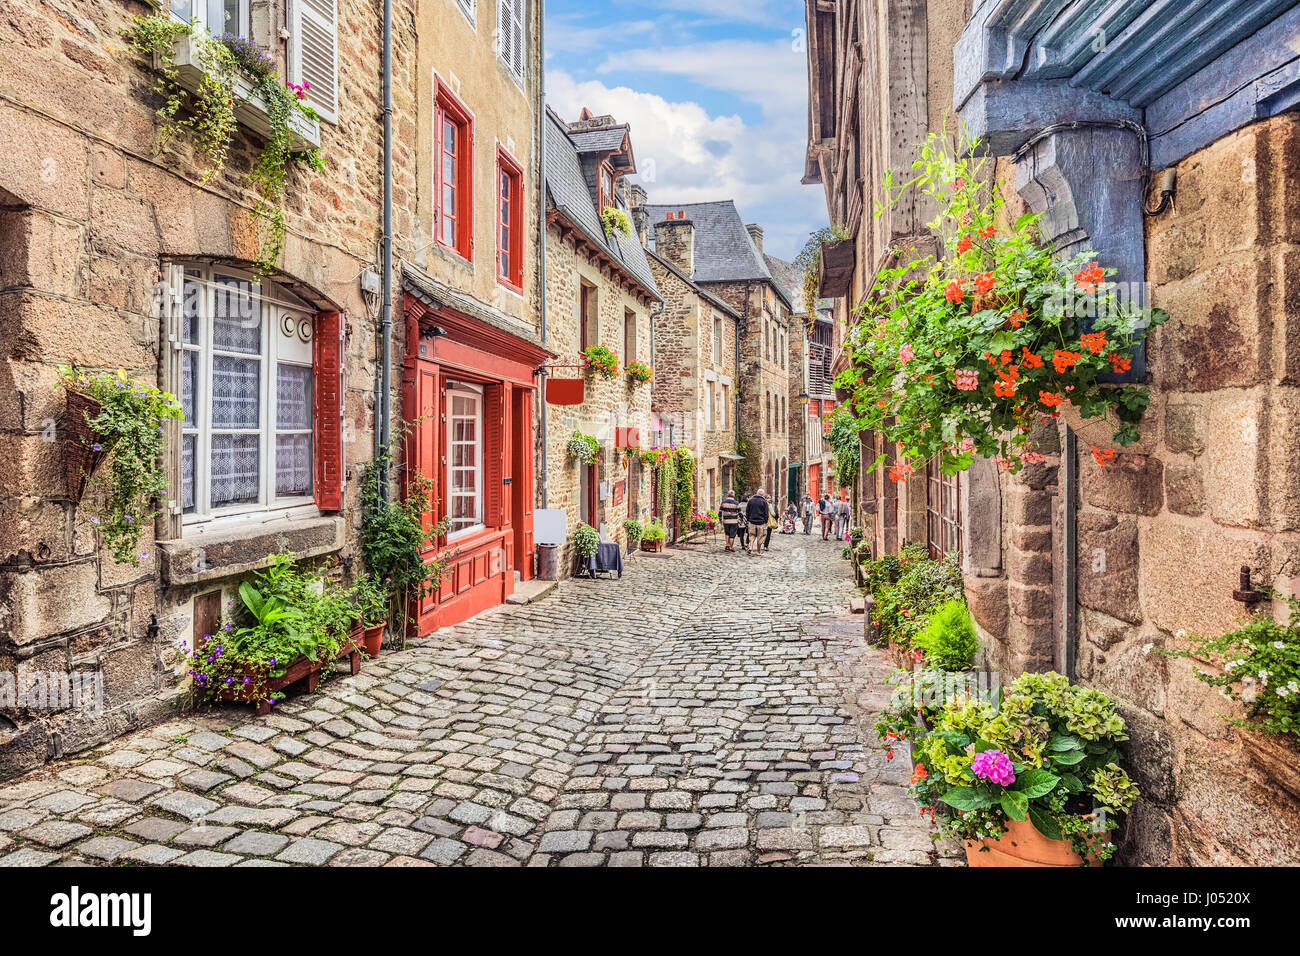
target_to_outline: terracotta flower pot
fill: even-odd
[[[1086,862],[1073,849],[1069,840],[1052,840],[1038,832],[1030,822],[1008,821],[1006,832],[1000,840],[986,838],[980,841],[965,840],[967,860],[970,867],[1077,867]],[[1101,866],[1100,860],[1091,853],[1085,864],[1089,866]]]
[[[365,627],[363,639],[366,653],[369,658],[376,658],[380,655],[384,630],[387,622],[382,622],[376,625]]]

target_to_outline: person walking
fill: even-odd
[[[806,536],[810,534],[814,511],[815,511],[815,504],[810,494],[805,493],[800,504],[803,528],[803,532]]]
[[[768,496],[767,499],[769,515],[763,547],[770,550],[770,544],[773,531],[779,527],[776,506],[771,496]]]
[[[820,521],[822,539],[825,541],[829,539],[833,519],[832,506],[828,494],[823,494],[817,505],[817,509]]]
[[[846,540],[848,533],[851,517],[851,508],[847,500],[841,498],[836,501],[836,536],[837,540]]]
[[[769,535],[768,523],[771,516],[768,502],[761,487],[758,492],[747,500],[745,512],[748,536],[753,541],[755,548],[754,552],[757,556],[762,554],[765,535]]]
[[[734,552],[734,542],[739,532],[739,528],[742,520],[742,508],[733,490],[728,492],[721,504],[719,510],[719,517],[723,525],[726,539],[725,551]]]
[[[738,536],[741,548],[747,553],[749,552],[749,530],[747,520],[745,516],[749,501],[752,496],[749,494],[745,494],[740,497],[741,519],[738,526]]]

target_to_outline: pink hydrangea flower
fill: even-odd
[[[1016,779],[1010,758],[1003,752],[999,750],[987,750],[975,755],[972,762],[971,769],[976,777],[1005,787],[1014,783]]]
[[[958,390],[976,390],[978,386],[978,372],[974,370],[962,369],[957,369],[955,375],[955,385]]]

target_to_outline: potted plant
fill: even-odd
[[[582,522],[573,532],[572,541],[579,571],[585,567],[590,559],[596,555],[599,543],[599,535],[597,530]]]
[[[634,388],[651,381],[653,377],[653,370],[649,364],[633,359],[628,362],[625,367],[625,373],[630,386]]]
[[[377,658],[381,652],[383,633],[387,623],[389,603],[389,590],[388,583],[380,581],[377,577],[369,572],[363,572],[354,583],[351,594],[357,617],[357,623],[361,631],[361,638],[367,657]]]
[[[641,542],[641,550],[651,552],[659,552],[663,551],[666,534],[666,530],[657,517],[645,525]]]
[[[604,206],[601,214],[602,224],[608,236],[619,235],[629,238],[632,234],[632,224],[627,214],[615,206]]]
[[[619,370],[619,361],[617,355],[604,344],[589,346],[582,354],[585,362],[587,373],[597,375],[606,380],[612,380],[616,378]]]
[[[635,519],[628,519],[623,522],[623,527],[627,537],[627,547],[629,554],[638,548],[644,532],[644,527],[640,521]]]
[[[594,463],[600,455],[600,445],[598,439],[593,436],[585,434],[576,429],[566,445],[567,455],[581,465],[589,465]]]
[[[944,831],[965,841],[969,866],[1041,866],[1098,865],[1115,853],[1110,833],[1117,825],[1115,817],[1130,810],[1139,793],[1125,771],[1118,747],[1128,734],[1113,702],[1098,690],[1071,685],[1060,673],[1024,674],[1015,680],[999,700],[952,700],[936,713],[932,728],[919,742],[918,764],[911,785],[912,794]]]
[[[101,505],[90,520],[117,561],[139,566],[139,543],[144,529],[156,516],[155,500],[167,491],[166,471],[160,466],[165,444],[165,421],[184,417],[178,399],[148,383],[129,378],[123,369],[114,373],[92,373],[61,366],[60,374],[67,390],[68,402],[65,421],[66,485],[71,500],[79,501],[90,479],[106,459],[109,467],[97,480],[105,493]]]

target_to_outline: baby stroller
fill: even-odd
[[[782,534],[794,534],[796,530],[796,516],[787,511],[783,518],[780,530]]]

